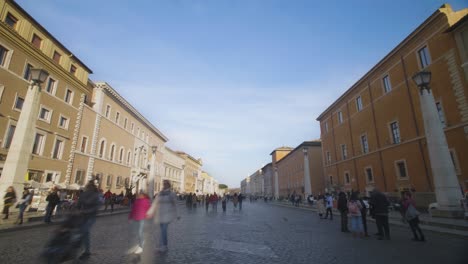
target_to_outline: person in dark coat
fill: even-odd
[[[362,207],[361,212],[362,220],[363,224],[364,232],[365,237],[369,237],[367,227],[367,218],[366,220],[367,215],[367,211],[368,211],[366,204],[363,199],[358,192],[358,200]]]
[[[80,211],[81,215],[83,218],[82,223],[80,227],[80,232],[82,236],[82,243],[85,248],[85,250],[80,257],[80,259],[86,259],[91,255],[90,250],[90,232],[91,228],[96,221],[96,217],[100,203],[99,196],[99,192],[96,186],[93,181],[89,181],[85,188],[85,190],[80,196],[78,202],[77,207]]]
[[[390,204],[387,197],[381,192],[377,188],[376,187],[372,193],[370,200],[371,210],[371,217],[375,218],[378,231],[377,235],[379,240],[384,240],[382,239],[390,240],[389,224],[388,213],[388,208]]]
[[[348,201],[346,195],[343,191],[341,191],[338,196],[338,201],[337,205],[339,212],[340,210],[341,222],[341,232],[350,232],[348,228],[348,215],[347,217],[348,211]]]
[[[44,220],[45,223],[51,223],[51,218],[52,214],[55,209],[55,207],[59,204],[60,200],[60,196],[59,198],[57,191],[59,190],[55,187],[51,191],[46,198],[46,200],[48,203],[47,207],[46,208],[46,212]]]

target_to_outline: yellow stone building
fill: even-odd
[[[1,174],[16,129],[16,125],[23,105],[30,80],[32,68],[43,68],[49,73],[49,77],[42,85],[39,113],[35,126],[34,143],[28,165],[28,174],[20,179],[16,177],[14,182],[0,181],[0,196],[4,191],[7,185],[14,185],[18,194],[23,183],[30,180],[40,183],[62,183],[67,181],[71,167],[69,162],[71,154],[74,150],[75,133],[81,122],[77,115],[86,104],[92,88],[88,86],[88,75],[93,72],[58,40],[53,36],[17,4],[13,1],[5,0],[0,0],[0,145],[0,172]]]
[[[468,162],[468,140],[468,32],[467,19],[468,9],[453,11],[449,5],[444,5],[436,11],[324,111],[317,119],[320,123],[323,154],[324,172],[326,179],[326,184],[330,190],[343,189],[354,189],[365,193],[376,187],[392,195],[397,195],[400,190],[410,189],[415,191],[421,205],[434,201],[434,185],[428,153],[420,104],[419,91],[411,77],[422,69],[432,71],[431,90],[435,99],[440,121],[443,125],[451,156],[461,188],[468,189]]]
[[[186,153],[185,152],[177,151],[178,154],[185,159],[184,173],[185,179],[184,177],[185,193],[192,193],[201,194],[202,182],[201,174],[202,170],[201,169],[203,164],[201,159],[197,159]]]

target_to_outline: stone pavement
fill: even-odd
[[[122,214],[98,218],[92,232],[92,257],[86,263],[191,263],[195,264],[226,263],[248,264],[253,263],[308,263],[377,263],[381,264],[394,263],[410,264],[421,263],[449,263],[457,264],[468,263],[468,240],[426,231],[427,242],[412,242],[409,230],[395,226],[391,227],[392,241],[379,241],[374,238],[360,239],[339,231],[339,217],[332,220],[320,220],[315,212],[267,204],[262,202],[252,203],[244,202],[243,211],[233,210],[232,203],[228,203],[228,211],[224,214],[219,206],[218,212],[206,212],[204,208],[189,210],[181,204],[178,209],[181,219],[171,224],[169,228],[169,251],[164,254],[156,253],[158,229],[151,223],[146,226],[145,231],[147,238],[143,253],[139,258],[134,255],[125,255],[126,250],[130,247],[129,238],[129,228],[126,215]],[[0,263],[37,263],[37,257],[55,227],[51,226],[42,227],[19,231],[3,232],[0,236]],[[374,224],[369,224],[370,234],[376,233]]]

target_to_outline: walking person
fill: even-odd
[[[196,194],[194,193],[193,192],[192,199],[192,207],[196,209],[197,207],[198,202],[198,198]]]
[[[219,198],[216,193],[215,191],[214,194],[212,196],[212,207],[213,211],[217,212],[217,206]]]
[[[239,201],[238,196],[238,194],[236,193],[234,193],[233,199],[232,199],[234,207],[233,209],[235,210],[237,207]]]
[[[4,203],[3,214],[6,215],[2,218],[4,219],[8,219],[9,215],[9,209],[15,202],[16,204],[16,193],[13,186],[9,186],[3,198]]]
[[[83,219],[80,228],[80,232],[82,236],[82,243],[85,249],[79,259],[87,259],[91,255],[90,248],[90,232],[91,228],[96,221],[96,217],[100,204],[99,196],[99,192],[93,180],[90,180],[85,187],[85,191],[80,194],[77,205],[77,209],[80,210],[81,215]]]
[[[109,188],[108,191],[103,195],[105,206],[104,211],[107,211],[108,206],[111,205],[112,193]]]
[[[323,195],[319,195],[317,202],[317,206],[318,212],[320,219],[322,219],[324,218],[325,210],[325,200]]]
[[[351,218],[351,229],[354,237],[358,236],[363,237],[364,233],[362,219],[361,213],[362,207],[361,203],[359,201],[357,192],[353,192],[348,203],[347,204],[349,214]]]
[[[205,202],[206,212],[208,212],[210,201],[211,203],[211,196],[207,194],[205,197]]]
[[[238,197],[236,198],[238,198],[239,208],[240,212],[242,209],[242,205],[244,197],[242,194],[243,193],[239,193]]]
[[[390,204],[386,196],[382,193],[381,193],[376,187],[372,193],[370,201],[371,207],[371,215],[375,218],[378,231],[377,235],[379,240],[384,240],[382,239],[390,240],[389,222],[388,215],[388,208]]]
[[[348,201],[346,197],[346,194],[342,191],[341,190],[338,196],[338,202],[337,206],[340,213],[341,221],[341,232],[350,232],[348,228]]]
[[[51,223],[51,218],[54,211],[54,210],[59,203],[60,201],[60,199],[57,192],[57,187],[53,187],[51,191],[46,198],[46,200],[48,203],[47,207],[46,208],[46,212],[44,220],[45,223]]]
[[[31,189],[30,191],[26,189],[25,189],[23,193],[22,199],[18,202],[19,208],[19,215],[16,223],[20,225],[23,224],[23,220],[24,212],[28,206],[32,201],[32,199],[34,195],[34,191]]]
[[[367,219],[368,205],[358,193],[358,200],[360,203],[362,207],[361,211],[361,215],[364,231],[364,233],[365,237],[369,237],[368,233],[367,224]]]
[[[410,192],[406,191],[404,195],[403,205],[404,215],[406,220],[409,224],[414,236],[413,241],[420,241],[422,242],[426,241],[423,233],[419,225],[420,220],[419,219],[419,213],[416,209],[416,204]]]
[[[226,212],[227,198],[225,194],[222,199],[222,205],[223,213],[224,213]]]
[[[333,205],[333,198],[331,194],[327,193],[326,192],[325,202],[326,210],[326,214],[324,218],[325,219],[327,219],[329,214],[330,214],[330,220],[333,220],[333,215],[332,211]]]
[[[177,207],[176,205],[177,197],[175,193],[170,190],[171,186],[169,180],[163,180],[163,189],[158,195],[153,202],[147,214],[147,218],[153,218],[155,224],[159,224],[160,228],[160,243],[159,252],[166,252],[168,249],[168,227],[170,223],[176,219],[181,219],[177,215]]]
[[[146,219],[146,215],[151,205],[151,202],[148,196],[144,192],[140,192],[137,197],[128,218],[131,225],[132,237],[137,237],[137,242],[134,243],[127,253],[130,254],[134,253],[136,254],[140,254],[143,252],[144,240],[144,232],[143,234],[145,219]]]

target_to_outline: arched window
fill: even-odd
[[[124,150],[123,146],[120,150],[119,157],[119,162],[122,163],[123,162],[124,154]]]
[[[104,139],[102,139],[100,145],[99,153],[99,157],[102,158],[105,152],[106,142],[106,140]]]
[[[114,159],[115,149],[115,145],[114,144],[111,146],[110,155],[109,157],[112,162]]]

